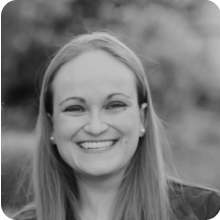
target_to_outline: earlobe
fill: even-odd
[[[142,111],[143,110],[147,107],[147,103],[143,103],[141,106]]]
[[[52,145],[55,145],[56,144],[54,136],[53,135],[50,137],[50,141]]]
[[[141,128],[140,131],[140,137],[143,137],[145,133],[145,128]]]

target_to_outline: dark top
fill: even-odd
[[[170,189],[170,200],[173,211],[176,216],[175,220],[206,220],[214,218],[218,213],[220,210],[220,194],[217,193],[213,191],[197,187],[194,187],[175,183],[171,184],[173,185],[172,189]],[[16,220],[36,220],[36,218],[33,218],[35,211],[25,212],[25,216],[16,218]]]
[[[175,214],[178,220],[206,220],[214,218],[218,213],[220,210],[220,194],[213,191],[202,188],[189,186],[185,185],[181,185],[176,183],[173,183],[173,190],[170,190],[170,197],[171,205]]]

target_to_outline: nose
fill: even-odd
[[[108,128],[108,125],[104,122],[103,121],[98,113],[91,114],[91,117],[89,118],[89,122],[84,126],[84,130],[88,133],[93,134],[91,135],[96,135],[96,136],[101,134],[105,132]]]

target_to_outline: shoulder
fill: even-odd
[[[210,219],[216,216],[220,210],[220,194],[216,191],[200,187],[181,184],[176,183],[172,183],[172,186],[170,190],[170,197],[171,205],[173,209],[175,214],[182,220],[183,219],[192,220],[196,219],[201,220],[205,220]]]

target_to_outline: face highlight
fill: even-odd
[[[54,95],[53,104],[53,134],[59,152],[64,161],[77,172],[83,174],[96,176],[113,174],[126,167],[137,149],[139,138],[142,135],[140,131],[143,126],[141,118],[144,109],[140,109],[138,105],[136,83],[135,75],[127,66],[108,53],[100,50],[90,51],[84,53],[65,64],[60,68],[53,82],[52,87]]]

